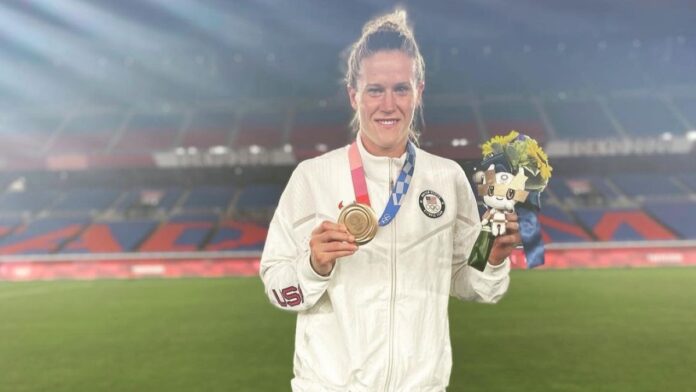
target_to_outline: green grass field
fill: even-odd
[[[0,391],[288,391],[291,374],[294,315],[274,309],[267,301],[258,278],[205,279],[72,282],[0,283]],[[515,271],[509,294],[500,304],[493,306],[451,301],[451,329],[454,352],[454,363],[450,391],[696,391],[696,269],[690,268],[666,269]]]

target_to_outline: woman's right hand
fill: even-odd
[[[312,231],[310,242],[310,248],[311,252],[310,257],[311,266],[319,275],[328,276],[333,269],[337,258],[353,255],[358,248],[354,236],[349,233],[344,225],[328,221],[324,221]]]

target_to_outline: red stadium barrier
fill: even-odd
[[[60,280],[129,279],[148,278],[218,277],[233,276],[258,276],[259,258],[183,259],[167,259],[113,260],[83,261],[66,259],[65,260],[48,262],[34,261],[26,261],[6,263],[0,263],[0,280],[9,281]]]
[[[551,244],[547,246],[544,265],[538,268],[547,269],[586,268],[656,267],[665,266],[696,266],[696,244],[691,241],[685,241],[670,245],[658,242],[634,243],[592,243],[580,245],[575,244],[566,246],[559,244]],[[512,268],[526,268],[525,256],[522,250],[515,250],[511,256]]]
[[[189,252],[180,254],[169,253],[155,254],[95,254],[16,256],[7,256],[0,258],[0,281],[58,280],[63,279],[80,279],[84,280],[103,279],[167,278],[200,277],[258,276],[260,252]],[[539,269],[596,268],[656,267],[671,266],[696,266],[696,242],[682,242],[670,245],[656,243],[610,244],[595,244],[591,246],[567,246],[550,245],[546,252],[546,264]],[[527,268],[522,250],[515,250],[511,257],[512,267],[516,269]]]

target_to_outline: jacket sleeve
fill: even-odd
[[[260,264],[260,275],[264,285],[266,294],[273,305],[284,310],[299,312],[311,308],[325,292],[333,273],[326,277],[317,274],[310,265],[310,256],[309,241],[315,222],[314,205],[310,189],[303,175],[301,164],[292,175],[282,195],[270,225]]]
[[[469,183],[462,169],[458,168],[456,179],[457,195],[457,215],[454,229],[453,254],[451,282],[450,295],[463,300],[487,303],[497,303],[508,290],[510,265],[508,258],[496,267],[488,263],[483,272],[467,265],[467,261],[474,243],[480,231],[481,227],[476,201]]]

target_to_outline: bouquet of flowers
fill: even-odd
[[[487,208],[482,220],[482,229],[475,243],[468,261],[469,265],[481,271],[485,268],[495,237],[505,233],[505,212],[517,211],[522,241],[529,268],[544,264],[544,251],[540,225],[536,215],[540,209],[540,195],[546,187],[551,176],[552,168],[549,164],[547,155],[534,139],[512,130],[507,136],[494,136],[482,146],[483,159],[480,168],[486,168],[486,172],[478,170],[474,177],[478,193]]]

